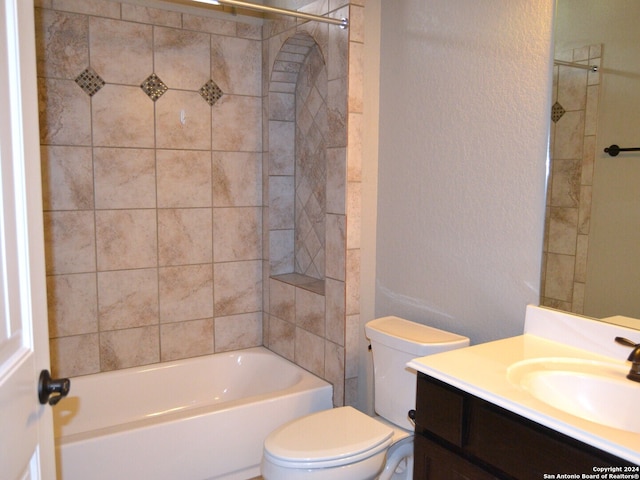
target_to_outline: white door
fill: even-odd
[[[22,479],[38,479],[49,480],[55,478],[55,465],[51,406],[38,403],[37,387],[40,370],[49,368],[49,358],[41,194],[33,0],[0,0],[0,199],[2,204],[0,213],[0,477],[7,480]]]

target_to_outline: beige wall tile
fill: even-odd
[[[325,360],[325,366],[323,376],[326,380],[332,383],[333,387],[333,402],[334,406],[340,406],[344,405],[344,390],[345,368],[345,362],[344,358],[345,352],[343,347],[328,341],[325,341],[325,350],[324,354]]]
[[[593,185],[593,172],[595,159],[596,141],[596,136],[585,136],[584,141],[581,175],[581,185]]]
[[[98,148],[94,148],[94,165],[96,205],[96,209],[156,208],[156,175],[154,149]]]
[[[558,96],[557,100],[563,107],[566,111],[583,110],[586,104],[586,98],[585,94],[587,86],[587,77],[583,70],[569,67],[560,67],[558,81]]]
[[[43,199],[44,210],[75,210],[92,209],[94,205],[93,178],[93,170],[91,149],[87,147],[76,147],[50,146],[41,148]]]
[[[99,211],[95,212],[97,263],[99,271],[153,267],[157,266],[157,237],[156,214],[155,210],[111,210]]]
[[[287,230],[271,230],[269,233],[269,262],[271,275],[276,275],[290,273],[294,270],[294,232],[292,228]]]
[[[183,14],[183,25],[185,29],[205,32],[215,34],[232,36],[236,36],[236,21],[231,21],[223,20],[216,18],[204,17],[187,14]]]
[[[556,124],[556,136],[553,154],[553,159],[576,159],[582,157],[582,152],[584,136],[584,126],[585,118],[584,111],[568,111],[563,116]]]
[[[261,188],[262,166],[262,153],[232,152],[212,152],[213,164],[213,203],[215,207],[236,206],[262,206]]]
[[[580,194],[580,200],[578,224],[578,233],[587,235],[590,230],[591,217],[592,197],[592,187],[589,185],[585,185],[581,187]]]
[[[577,229],[578,223],[578,210],[575,208],[559,208],[552,207],[550,213],[549,236],[549,252],[568,255],[575,255]]]
[[[351,4],[349,14],[349,40],[352,42],[364,42],[364,2],[354,1],[350,1]]]
[[[90,98],[73,80],[39,79],[38,86],[40,112],[39,116],[41,144],[62,145],[91,145],[91,115]]]
[[[573,287],[575,257],[571,255],[566,255],[550,253],[547,256],[547,264],[546,268],[547,276],[547,281],[545,287],[545,296],[562,301],[571,302]]]
[[[90,17],[90,38],[91,66],[101,77],[105,82],[138,86],[153,72],[153,30],[151,25],[114,20],[95,17]]]
[[[585,284],[583,283],[575,282],[572,297],[572,311],[576,313],[581,313],[584,311],[585,289]]]
[[[155,72],[169,88],[197,91],[210,79],[210,35],[192,31],[161,27],[155,27],[154,32],[154,58]]]
[[[295,121],[295,96],[290,93],[286,93],[270,92],[268,97],[269,105],[269,120],[292,122]]]
[[[346,317],[345,340],[345,377],[350,378],[357,377],[359,372],[359,356],[361,337],[362,333],[360,319],[360,315],[350,315]]]
[[[295,323],[295,299],[296,287],[290,284],[273,279],[269,279],[269,311],[271,315],[288,322]]]
[[[325,296],[317,294],[298,287],[296,289],[296,325],[318,336],[325,337]]]
[[[212,213],[210,208],[194,208],[190,209],[158,209],[158,260],[160,266],[206,263],[212,263]]]
[[[343,148],[327,148],[327,155],[326,190],[326,212],[329,213],[344,215],[346,213],[346,150]]]
[[[212,203],[212,182],[211,153],[207,151],[158,150],[156,154],[157,170],[158,207],[163,208],[194,207],[210,207]]]
[[[327,63],[329,81],[337,78],[346,77],[348,73],[348,61],[349,45],[348,38],[349,34],[347,30],[339,28],[331,28],[329,31],[328,58]],[[331,16],[335,18],[348,18],[348,7],[344,7],[336,11]]]
[[[344,386],[345,390],[345,405],[356,407],[359,405],[358,392],[358,377],[346,377]]]
[[[361,239],[361,221],[362,197],[361,184],[358,182],[348,182],[347,203],[347,236],[346,243],[347,249],[354,249],[360,247]]]
[[[550,205],[556,207],[577,207],[579,203],[581,168],[581,163],[580,159],[568,159],[570,160],[555,159],[552,164],[553,174],[550,188],[551,192]]]
[[[45,252],[47,273],[54,274],[77,273],[95,271],[96,266],[94,217],[91,211],[48,212],[44,214]]]
[[[223,92],[231,94],[261,96],[261,70],[255,66],[261,66],[261,45],[258,41],[226,36],[211,36],[211,72],[210,76]]]
[[[235,208],[215,208],[213,215],[213,234],[215,261],[219,262],[245,260],[256,260],[262,258],[262,213],[260,207],[237,207]]]
[[[575,267],[575,282],[586,283],[586,276],[587,258],[589,235],[578,235],[577,238],[576,254]],[[574,291],[575,293],[575,286]]]
[[[269,320],[269,341],[268,345],[270,349],[282,356],[292,361],[295,361],[296,329],[294,324],[288,322],[272,316]]]
[[[210,354],[214,352],[214,323],[212,318],[207,319],[179,322],[160,325],[160,331],[161,361],[168,361],[193,357],[201,355]]]
[[[262,312],[249,313],[222,317],[217,317],[215,321],[215,352],[221,352],[253,347],[258,346],[262,344]]]
[[[295,226],[295,177],[290,175],[288,176],[277,176],[271,175],[269,178],[269,228],[272,230],[293,229]]]
[[[119,18],[120,14],[120,3],[106,0],[53,0],[53,7],[60,10],[112,18]]]
[[[94,146],[117,147],[148,148],[154,148],[154,102],[138,87],[108,84],[92,97],[93,123],[93,138]]]
[[[50,345],[51,368],[53,377],[72,377],[100,372],[99,334],[94,334],[80,335],[57,338],[51,340]]]
[[[363,134],[362,129],[363,115],[358,113],[349,113],[348,136],[348,144],[347,157],[348,161],[347,176],[347,180],[350,182],[358,182],[362,180],[362,142]]]
[[[346,314],[349,315],[354,315],[359,313],[360,287],[360,249],[354,249],[352,250],[347,250],[346,261]]]
[[[96,277],[95,273],[87,273],[83,274],[47,276],[47,300],[49,315],[49,334],[51,338],[98,332],[97,314]]]
[[[327,102],[328,110],[328,123],[329,129],[327,139],[327,145],[330,147],[347,147],[347,107],[348,83],[345,77],[328,81],[328,98]]]
[[[211,106],[196,92],[169,90],[156,101],[156,148],[168,149],[207,150],[211,149]],[[197,89],[204,84],[206,80]]]
[[[213,317],[213,272],[211,263],[203,265],[197,265],[170,267],[159,268],[160,318],[162,323]]]
[[[100,331],[112,330],[151,325],[159,323],[158,298],[158,274],[157,269],[141,269],[139,270],[124,270],[98,273],[98,314]]]
[[[102,332],[100,336],[100,347],[101,367],[102,371],[107,371],[149,364],[158,362],[160,358],[159,327],[156,326],[143,327]]]
[[[328,214],[326,217],[326,276],[338,280],[345,281],[345,262],[346,240],[346,217],[343,215],[338,215]]]
[[[294,175],[295,171],[295,122],[288,122],[269,120],[269,175]]]
[[[36,51],[38,75],[42,77],[49,77],[69,79],[73,80],[89,65],[88,24],[88,17],[64,12],[44,10],[37,8],[35,12],[36,36]]]
[[[215,263],[215,284],[214,291],[215,313],[216,317],[242,313],[256,312],[261,310],[262,302],[262,261],[243,261],[239,262]]]
[[[261,140],[262,108],[260,97],[253,97],[230,95],[224,95],[212,108],[212,149],[222,151],[262,152]]]
[[[304,368],[321,377],[323,376],[325,371],[324,344],[324,339],[301,328],[296,328],[295,335],[295,362]]]
[[[326,308],[326,338],[334,343],[345,346],[345,286],[344,282],[327,278],[325,282]]]
[[[122,13],[122,19],[141,23],[171,27],[180,27],[182,22],[182,16],[179,12],[175,12],[154,8],[147,7],[140,5],[135,5],[126,3],[122,3],[121,9]]]
[[[364,66],[364,45],[361,43],[349,42],[349,70],[348,81],[349,85],[348,96],[348,111],[351,113],[363,113],[363,88]]]
[[[236,23],[237,29],[236,33],[238,37],[251,39],[256,40],[262,40],[262,26],[244,23]]]
[[[599,99],[599,85],[595,85],[587,87],[587,104],[585,112],[585,135],[595,135],[597,127],[598,97]]]

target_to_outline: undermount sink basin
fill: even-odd
[[[586,420],[610,427],[640,434],[640,416],[637,411],[640,400],[640,383],[634,382],[626,378],[629,369],[626,365],[569,358],[542,358],[518,362],[509,367],[507,375],[510,382],[522,388],[537,399],[553,407]]]

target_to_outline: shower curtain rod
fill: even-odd
[[[256,4],[238,0],[191,0],[212,5],[226,5],[249,9],[259,11],[295,17],[307,20],[321,22],[340,26],[341,28],[346,29],[349,23],[347,18],[337,19],[285,9]]]
[[[589,65],[570,62],[559,60],[555,60],[554,58],[554,64],[576,68],[585,69],[589,70],[593,72],[597,72],[599,68],[597,65]]]

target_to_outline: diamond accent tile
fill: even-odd
[[[557,102],[552,106],[552,110],[551,117],[553,122],[556,123],[566,112],[564,108]]]
[[[105,81],[90,67],[88,67],[75,78],[75,82],[91,97],[101,89],[105,85]]]
[[[211,106],[212,106],[222,97],[223,93],[222,91],[213,80],[208,80],[201,88],[199,92],[203,99]]]
[[[143,91],[148,95],[151,100],[155,102],[159,98],[169,89],[160,78],[153,72],[140,86]]]

